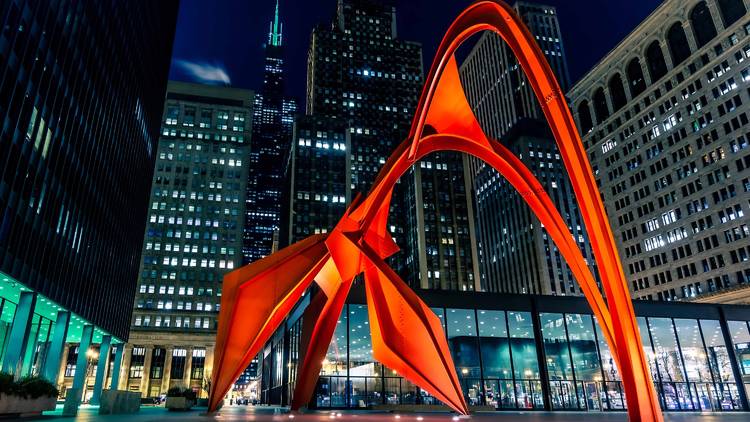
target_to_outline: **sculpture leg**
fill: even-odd
[[[317,318],[310,334],[308,343],[297,372],[296,383],[292,399],[291,409],[295,411],[308,403],[314,391],[322,367],[322,363],[334,334],[338,322],[352,284],[352,280],[342,281],[334,267],[334,271],[321,271],[321,276],[315,280],[318,284],[327,285],[317,297],[325,297],[325,303],[322,307],[317,315],[305,315],[305,317]]]
[[[364,245],[364,252],[370,265],[365,269],[365,279],[374,358],[442,401],[454,410],[462,414],[468,414],[468,407],[464,399],[442,326],[438,318],[432,311],[400,278],[396,273]]]
[[[295,244],[275,254],[227,274],[224,279],[221,306],[208,411],[215,411],[232,384],[278,327],[316,275],[329,259],[324,236],[313,236]]]

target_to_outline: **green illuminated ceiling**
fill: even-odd
[[[0,297],[17,305],[21,293],[31,290],[12,277],[0,271]],[[38,293],[37,300],[34,313],[55,322],[58,311],[67,309]],[[69,326],[66,342],[75,343],[79,342],[82,334],[83,326],[90,323],[78,315],[71,312],[71,320]],[[15,306],[4,306],[0,318],[4,321],[12,321],[15,310]],[[96,326],[92,341],[94,343],[100,343],[103,336],[108,334]],[[120,340],[113,337],[113,341],[119,342]]]

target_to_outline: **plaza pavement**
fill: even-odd
[[[626,414],[622,412],[599,413],[595,412],[479,412],[468,417],[460,417],[444,412],[401,412],[347,411],[318,411],[301,414],[290,414],[283,408],[243,406],[231,406],[223,408],[218,416],[205,416],[205,408],[198,408],[188,412],[170,412],[162,407],[142,406],[140,413],[127,415],[98,415],[98,409],[93,407],[82,407],[77,417],[61,417],[61,406],[55,412],[46,412],[44,416],[24,419],[31,421],[64,422],[158,422],[162,421],[189,422],[272,421],[311,422],[336,421],[373,422],[446,422],[461,421],[550,422],[579,422],[583,420],[590,421],[627,422]],[[665,413],[665,422],[685,422],[689,421],[706,422],[737,422],[750,420],[750,413]]]

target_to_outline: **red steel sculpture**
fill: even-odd
[[[608,220],[577,129],[558,84],[534,38],[513,10],[503,2],[487,0],[473,3],[452,23],[441,43],[424,87],[409,135],[388,160],[367,196],[356,198],[330,234],[312,236],[263,259],[225,275],[209,404],[210,411],[215,411],[235,380],[268,340],[314,280],[322,291],[310,302],[303,319],[302,349],[291,406],[294,411],[305,405],[312,396],[324,358],[354,278],[364,272],[364,276],[374,358],[462,414],[469,413],[441,323],[428,307],[383,260],[399,250],[387,229],[390,199],[395,183],[409,167],[429,153],[446,150],[464,152],[484,160],[507,179],[536,214],[569,265],[591,307],[619,369],[625,390],[629,417],[634,421],[663,421],[649,370],[627,285]],[[571,232],[539,181],[513,153],[485,135],[469,106],[459,78],[454,52],[465,39],[484,29],[498,33],[510,47],[523,69],[551,128],[567,170],[592,244],[606,298],[606,304]]]

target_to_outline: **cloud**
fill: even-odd
[[[180,59],[176,59],[175,62],[178,68],[191,77],[197,82],[208,84],[229,85],[231,84],[231,80],[224,67],[223,64],[211,64],[204,62],[196,62]]]

